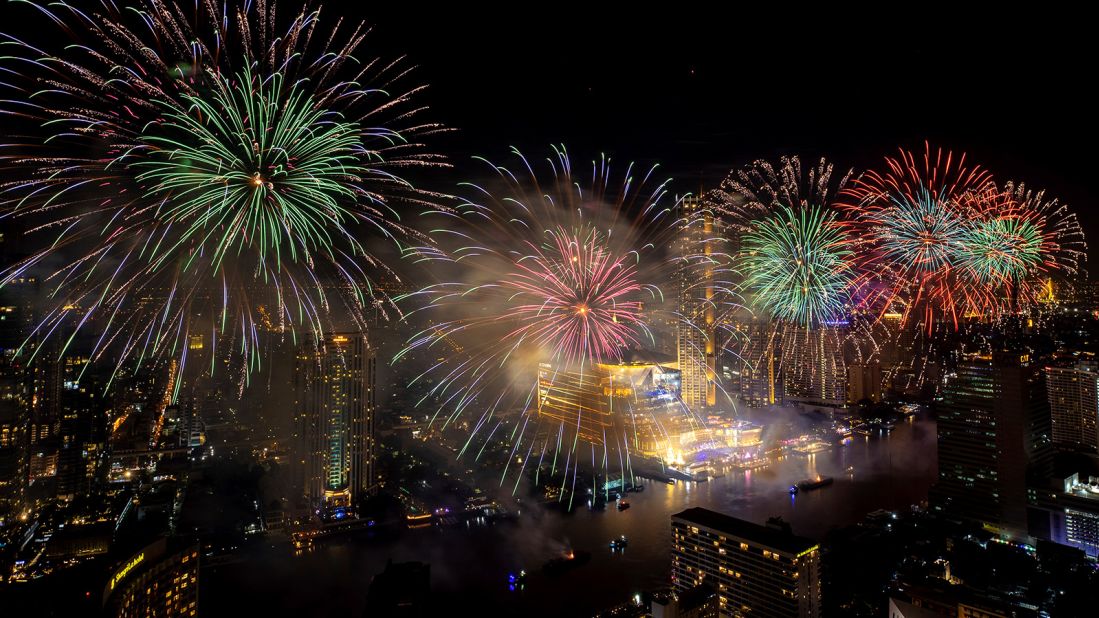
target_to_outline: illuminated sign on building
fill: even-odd
[[[141,552],[135,556],[114,574],[110,582],[110,589],[113,590],[119,582],[121,582],[127,575],[131,573],[133,569],[143,562],[145,558],[145,553]]]

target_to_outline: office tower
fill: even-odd
[[[990,356],[970,355],[959,364],[955,375],[944,384],[942,401],[938,405],[938,456],[939,478],[931,493],[931,507],[951,515],[975,521],[1008,536],[1020,536],[1026,533],[1026,490],[1028,465],[1044,462],[1048,450],[1042,430],[1042,417],[1048,418],[1048,409],[1040,371],[1025,353],[998,352]]]
[[[65,355],[61,362],[61,424],[57,470],[57,494],[59,498],[68,499],[87,493],[102,472],[107,438],[107,403],[103,395],[106,377],[94,369],[88,370],[89,357],[77,354]]]
[[[676,338],[678,362],[681,373],[681,397],[684,404],[696,411],[716,404],[716,362],[714,338],[715,314],[713,302],[714,292],[714,264],[711,260],[718,235],[713,211],[697,198],[686,198],[681,201],[681,226],[676,244],[681,261],[677,273],[679,292],[679,314],[684,317],[676,324]]]
[[[104,614],[124,618],[139,618],[160,617],[167,618],[198,616],[200,562],[198,546],[189,547],[171,554],[166,539],[160,539],[119,563],[110,575],[103,594]]]
[[[738,325],[738,342],[739,375],[736,381],[739,398],[747,407],[756,408],[783,402],[785,396],[784,383],[782,377],[781,333],[775,323],[764,320],[750,319]]]
[[[707,585],[717,591],[721,616],[752,616],[760,618],[817,617],[821,615],[820,556],[819,545],[811,540],[793,535],[788,529],[770,525],[762,526],[696,506],[672,516],[673,542],[672,574],[675,590],[683,592],[700,585]]]
[[[882,400],[882,370],[880,362],[870,362],[849,364],[847,368],[847,400],[849,404],[857,404],[861,401],[868,401],[875,404]]]
[[[56,476],[57,470],[57,461],[60,444],[61,414],[61,367],[58,357],[61,344],[56,336],[41,343],[35,344],[31,353],[36,355],[34,362],[28,365],[27,369],[32,391],[29,435],[30,439],[30,465],[29,476],[32,481]]]
[[[33,304],[38,282],[32,277],[23,277],[12,280],[0,290],[0,526],[6,524],[24,508],[29,469],[30,413],[32,404],[30,385],[27,379],[26,358],[17,354],[33,322]],[[0,255],[6,247],[5,242],[0,242]]]
[[[7,356],[5,349],[0,349],[0,527],[4,526],[22,510],[26,488],[28,460],[27,453],[27,438],[29,420],[28,407],[22,387],[20,366]]]
[[[1095,452],[1099,451],[1099,432],[1096,427],[1099,422],[1099,365],[1093,360],[1075,362],[1070,366],[1052,366],[1045,368],[1048,398],[1051,416],[1051,439],[1055,446],[1066,450]]]
[[[784,336],[783,373],[787,398],[792,400],[838,406],[842,406],[846,400],[846,369],[842,353],[845,325],[836,323],[817,326],[812,328],[788,327]]]
[[[352,506],[376,490],[374,466],[375,355],[364,333],[332,333],[324,336],[319,343],[310,342],[301,348],[297,357],[296,387],[299,451],[304,474],[304,496],[314,508],[331,508]]]
[[[782,334],[775,322],[764,320],[748,319],[737,324],[735,340],[730,345],[735,345],[736,359],[733,365],[739,370],[733,381],[737,395],[747,408],[760,408],[780,403],[786,396],[785,384],[782,380]]]

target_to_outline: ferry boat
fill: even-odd
[[[807,491],[821,488],[832,484],[835,480],[831,477],[825,476],[818,476],[814,479],[808,479],[802,480],[790,486],[789,492],[794,495],[800,491]]]

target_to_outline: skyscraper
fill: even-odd
[[[793,400],[842,406],[846,399],[846,368],[842,353],[845,324],[824,324],[812,328],[789,327],[783,343],[785,349],[783,371],[787,397]]]
[[[24,357],[17,354],[33,321],[33,303],[38,281],[32,277],[22,277],[13,280],[0,290],[0,526],[22,511],[24,504],[28,479],[31,406],[31,391]],[[5,243],[0,232],[0,255],[4,255]]]
[[[938,456],[939,478],[931,493],[931,507],[955,516],[975,521],[1008,536],[1020,536],[1026,533],[1026,490],[1028,465],[1042,461],[1046,448],[1041,430],[1041,418],[1049,416],[1040,371],[1025,353],[998,352],[992,355],[972,355],[959,365],[954,376],[944,385],[942,402],[938,406]]]
[[[716,356],[714,340],[715,314],[713,301],[714,293],[714,265],[710,258],[714,254],[716,234],[714,212],[697,198],[686,198],[681,201],[681,227],[677,241],[677,251],[681,260],[677,274],[679,287],[679,314],[684,318],[678,321],[676,327],[677,356],[681,374],[681,399],[691,410],[699,410],[716,404]]]
[[[296,396],[298,445],[304,478],[304,496],[314,508],[328,508],[352,506],[376,490],[374,467],[375,354],[364,333],[333,333],[327,335],[317,345],[311,342],[302,347],[297,355]]]
[[[762,618],[815,618],[821,616],[820,553],[819,545],[812,540],[796,536],[783,528],[759,525],[696,506],[672,516],[673,543],[672,574],[675,590],[683,592],[700,585],[708,585],[718,593],[720,616],[750,616]]]
[[[124,618],[141,618],[156,617],[173,618],[198,616],[200,554],[198,546],[193,546],[171,553],[166,539],[161,538],[118,564],[110,575],[103,593],[104,614]]]
[[[1077,361],[1072,366],[1050,366],[1045,369],[1051,418],[1051,438],[1054,445],[1069,450],[1094,452],[1099,451],[1099,432],[1096,427],[1099,422],[1099,365],[1093,360]]]
[[[782,378],[781,333],[774,322],[763,320],[751,319],[741,324],[740,329],[744,334],[740,337],[739,370],[738,390],[740,399],[749,407],[756,408],[782,402],[785,396],[784,383]]]

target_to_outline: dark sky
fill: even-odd
[[[713,9],[710,3],[664,3],[655,8],[625,5],[599,9],[591,2],[526,5],[494,10],[468,8],[467,2],[429,9],[418,3],[384,3],[362,10],[375,29],[372,35],[375,53],[407,53],[433,88],[427,98],[441,119],[460,130],[445,146],[460,162],[466,152],[503,157],[509,144],[530,152],[563,141],[576,157],[606,150],[618,158],[660,162],[682,182],[679,191],[697,190],[698,179],[712,184],[731,167],[783,154],[830,158],[843,167],[874,166],[901,145],[919,149],[925,139],[965,153],[1003,180],[1019,178],[1073,204],[1091,237],[1099,230],[1099,215],[1093,214],[1097,141],[1096,46],[1082,15],[1017,11],[962,13],[909,3],[878,12],[819,8],[807,11],[785,2],[773,11]],[[332,4],[323,10],[334,14],[343,10]]]
[[[1007,10],[963,13],[922,3],[875,9],[802,8],[786,2],[764,11],[743,3],[658,3],[589,3],[508,3],[489,10],[474,3],[375,2],[321,2],[323,18],[365,18],[374,28],[364,52],[389,57],[406,54],[431,88],[425,98],[436,118],[459,130],[436,144],[459,165],[473,153],[504,160],[511,144],[530,154],[545,154],[550,143],[565,143],[575,158],[586,160],[604,151],[619,160],[658,162],[679,180],[678,193],[713,185],[732,167],[783,154],[830,158],[842,168],[876,166],[899,146],[921,149],[923,140],[967,153],[1002,179],[1022,179],[1074,205],[1091,237],[1099,232],[1099,214],[1093,214],[1097,140],[1096,53],[1091,19],[1081,14]],[[3,30],[19,34],[32,10],[3,3],[0,15],[12,15]],[[297,11],[298,0],[285,0],[283,12]],[[447,190],[463,173],[440,180]],[[32,26],[48,27],[40,15]]]

